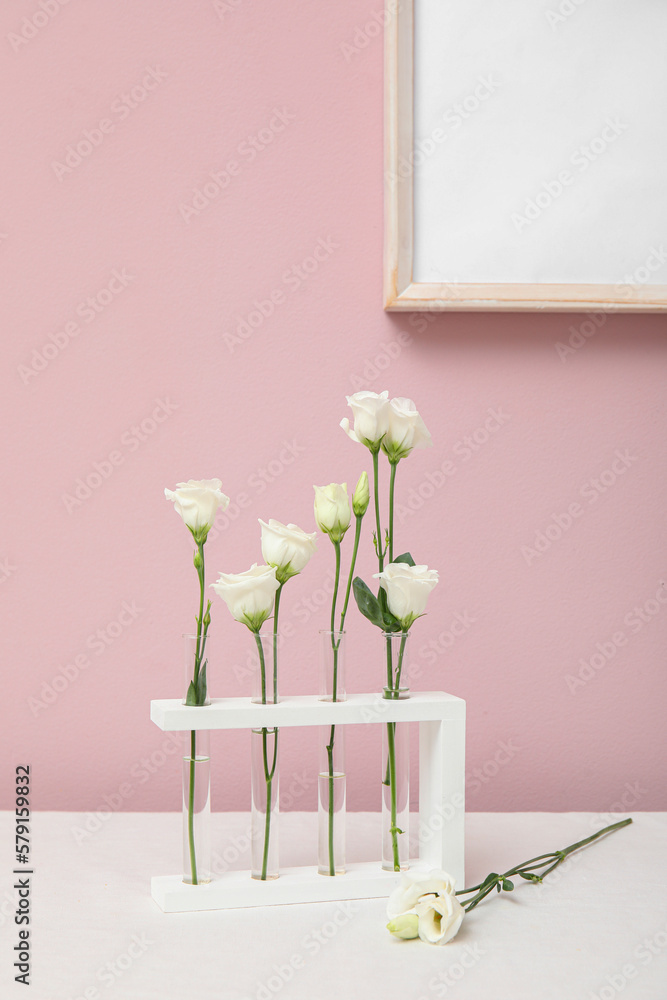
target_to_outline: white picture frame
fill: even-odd
[[[454,310],[530,310],[582,312],[662,312],[667,310],[667,255],[662,259],[662,245],[647,238],[645,259],[635,253],[633,266],[616,269],[614,262],[596,261],[594,252],[579,253],[577,225],[565,226],[566,233],[572,232],[572,253],[567,255],[567,280],[535,280],[535,275],[527,274],[525,280],[480,280],[475,269],[506,267],[498,247],[488,263],[467,261],[463,252],[458,273],[439,273],[425,281],[417,266],[421,244],[430,239],[435,248],[432,259],[451,257],[457,248],[456,226],[432,222],[434,234],[426,235],[430,218],[447,220],[446,210],[424,194],[431,180],[421,180],[420,151],[415,149],[415,124],[430,101],[428,80],[438,75],[420,70],[420,52],[415,48],[418,36],[426,39],[424,52],[429,52],[432,38],[440,39],[437,32],[415,24],[415,15],[442,18],[446,9],[457,14],[451,19],[475,57],[476,50],[469,40],[477,25],[484,24],[484,8],[509,11],[507,4],[499,5],[492,0],[387,0],[384,13],[385,31],[385,149],[384,156],[385,230],[383,294],[386,311]],[[610,154],[597,175],[593,193],[597,220],[613,220],[613,206],[618,206],[619,192],[628,188],[632,157],[651,147],[646,123],[654,114],[657,131],[656,148],[667,150],[667,110],[661,115],[660,108],[667,99],[667,85],[657,97],[657,108],[638,107],[636,117],[629,120],[639,123],[634,133],[635,153]],[[511,0],[510,5],[531,2],[553,32],[569,32],[568,36],[558,37],[558,44],[572,48],[572,67],[587,52],[585,32],[591,33],[591,16],[608,20],[610,11],[591,0]],[[667,184],[655,185],[656,171],[665,169],[644,155],[646,198],[643,194],[642,177],[637,177],[636,205],[629,206],[630,216],[624,216],[625,232],[634,234],[641,246],[647,232],[660,231],[667,237],[667,213]],[[644,73],[664,73],[656,63],[660,60],[667,65],[663,52],[664,36],[649,37],[650,16],[661,17],[666,5],[659,5],[653,15],[650,0],[638,0],[641,6],[630,11],[625,3],[629,29],[634,27],[636,44],[630,55],[639,56],[642,26],[646,29],[647,43],[642,63]],[[575,199],[569,190],[547,221],[551,227],[562,216],[573,219],[577,201],[588,197],[589,176],[580,181],[573,165]],[[548,257],[549,244],[546,226],[543,247],[531,232],[526,271],[532,270],[535,259],[545,272],[560,266],[547,260],[539,264],[541,248]],[[534,52],[525,19],[513,21],[507,33],[522,37],[523,51],[531,52],[530,65],[540,65],[540,52]],[[597,244],[604,256],[605,248],[626,247],[622,234],[614,244],[600,230]],[[444,157],[440,162],[452,164],[457,154],[455,146],[444,143],[436,155]],[[512,85],[505,87],[503,114],[510,114]],[[509,266],[521,277],[520,251],[516,252],[517,262],[509,251]],[[552,184],[541,160],[543,183],[556,190],[558,171]],[[590,269],[604,271],[603,280],[590,281]],[[470,19],[470,33],[460,30],[466,18]],[[548,22],[548,13],[569,23]],[[623,74],[634,74],[633,65],[624,65]],[[458,164],[458,176],[467,169],[465,162]],[[583,36],[579,50],[571,40]],[[540,203],[546,203],[548,192],[545,187]],[[645,21],[637,27],[636,20],[644,14]],[[558,12],[562,9],[575,12],[568,16]],[[424,64],[433,56],[422,55]],[[573,120],[573,135],[577,132],[577,123]],[[521,116],[521,106],[516,106],[516,114]],[[537,35],[535,20],[529,19]],[[618,0],[609,0],[613,9]],[[543,30],[538,37],[547,38]],[[554,168],[560,164],[555,156]],[[580,274],[585,280],[575,280]]]

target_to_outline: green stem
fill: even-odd
[[[328,765],[329,770],[328,789],[328,842],[329,876],[335,876],[334,835],[334,775],[333,746],[335,727],[331,727],[330,743],[327,747]]]
[[[267,739],[268,729],[262,728],[263,754],[263,763],[266,786],[266,804],[265,827],[262,869],[262,879],[266,879],[268,856],[272,789],[271,785],[272,781],[268,765]],[[266,704],[266,667],[263,646],[259,633],[255,632],[255,638],[259,656],[261,684],[261,696],[262,704]]]
[[[505,880],[516,874],[527,873],[533,873],[535,869],[545,868],[541,875],[535,877],[534,881],[540,881],[566,859],[568,855],[608,834],[624,827],[632,823],[632,819],[628,818],[608,826],[594,834],[562,850],[535,857],[512,868],[500,875],[494,873],[493,877],[489,876],[489,880],[469,888],[456,891],[456,895],[466,895],[472,892],[477,892],[472,898],[466,901],[464,908],[467,912],[475,907],[479,902]]]
[[[408,633],[408,629],[403,629],[401,635],[401,640],[398,657],[397,671],[394,685],[395,697],[398,698],[400,690],[400,681],[403,664],[403,660]]]
[[[273,702],[277,704],[278,668],[278,623],[280,599],[282,590],[284,583],[281,583],[275,594],[274,605],[273,651]]]
[[[344,624],[348,606],[351,590],[360,539],[363,515],[356,515],[355,535],[352,556],[348,578],[345,597],[340,620],[339,632],[342,633],[344,629]]]
[[[396,723],[390,721],[387,725],[388,755],[388,764],[390,791],[391,815],[391,824],[390,829],[392,841],[392,850],[394,871],[400,871],[400,863],[398,843],[398,833],[404,831],[399,831],[397,827],[397,800],[396,777],[395,740],[395,731]]]
[[[275,772],[277,761],[278,729],[274,729],[274,744],[272,765],[269,770],[267,742],[268,729],[262,728],[263,744],[263,759],[266,788],[266,806],[263,855],[261,877],[262,881],[267,879],[267,873],[270,838],[272,795],[272,782]],[[278,647],[278,623],[280,598],[283,585],[282,582],[276,593],[274,603],[273,652],[273,702],[277,704]],[[261,640],[257,634],[256,639],[260,656],[260,666],[262,670],[262,702],[266,704],[265,664]]]
[[[194,834],[194,804],[195,782],[196,738],[196,731],[191,731],[190,749],[189,785],[188,808],[188,828],[189,848],[192,884],[197,886],[198,882]]]
[[[330,876],[335,876],[334,841],[333,837],[334,829],[334,773],[333,756],[335,736],[335,726],[331,725],[330,738],[327,748],[329,777],[328,782],[328,837],[329,871]],[[333,657],[332,702],[337,702],[337,679],[339,642],[337,643],[335,637],[335,615],[340,575],[341,547],[339,541],[334,541],[335,557],[335,577],[331,611],[331,641]]]
[[[264,651],[261,638],[258,632],[254,632],[257,647],[259,656],[260,668],[261,690],[261,703],[266,705],[266,669]]]
[[[205,648],[207,640],[208,634],[208,624],[204,624],[200,656],[200,662],[205,660]],[[207,616],[210,612],[211,602],[208,600],[207,607]]]
[[[376,550],[378,558],[379,572],[382,572],[384,567],[384,553],[382,541],[380,517],[379,494],[379,465],[378,460],[379,454],[379,450],[372,450],[374,485],[374,500],[376,523]]]
[[[387,692],[393,692],[393,673],[392,650],[392,644],[391,633],[386,633],[385,638],[386,644],[387,678]],[[390,693],[386,697],[393,697]]]
[[[340,575],[341,551],[341,545],[339,541],[333,541],[335,552],[335,572],[334,589],[332,598],[331,613],[331,634],[332,648],[335,648],[334,643],[335,621],[335,610],[336,606]]]
[[[204,556],[204,542],[198,542],[197,547],[201,562],[201,566],[197,567],[197,571],[200,585],[200,593],[199,614],[197,620],[196,649],[195,652],[194,681],[196,686],[199,673],[199,669],[201,660],[201,640],[202,626],[204,611],[204,591],[205,587],[204,582],[205,575]]]
[[[389,550],[389,563],[393,563],[394,537],[394,501],[395,479],[398,462],[390,462],[391,469],[390,474],[389,507],[389,540],[388,544]]]
[[[196,731],[191,731],[188,802],[188,837],[192,885],[198,885],[197,867],[194,834],[195,765],[196,759]],[[195,657],[193,676],[195,691],[197,691],[201,659],[203,651],[201,645],[204,602],[205,575],[204,556],[204,542],[198,542],[197,546],[202,565],[197,567],[200,589],[199,614],[197,620],[197,627]]]
[[[270,844],[270,833],[272,798],[272,781],[275,773],[277,758],[278,728],[273,728],[274,738],[273,759],[271,768],[268,767],[268,751],[267,744],[268,730],[265,726],[262,730],[263,750],[263,760],[266,788],[266,802],[263,857],[262,864],[261,879],[266,881],[267,875],[269,846]]]
[[[390,634],[386,634],[385,638],[386,644],[387,676],[387,684],[384,695],[385,698],[390,699],[394,698],[393,689],[393,681],[392,642]],[[390,787],[390,761],[388,755],[385,775],[384,784]]]
[[[398,855],[396,824],[396,792],[395,753],[393,744],[395,733],[395,723],[388,723],[388,753],[384,784],[390,787],[392,810],[391,826],[392,830],[392,848],[394,856],[395,870],[400,870],[400,866],[396,869],[396,862]],[[389,634],[386,638],[387,652],[387,690],[385,697],[396,699],[400,698],[400,680],[408,631],[403,629],[401,636],[396,674],[394,679],[393,670],[392,639]],[[389,727],[393,727],[391,742],[389,738]]]

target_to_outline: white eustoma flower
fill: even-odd
[[[220,573],[218,582],[210,585],[225,602],[234,619],[245,624],[254,632],[258,632],[266,619],[270,616],[273,609],[275,593],[279,587],[275,567],[253,565],[249,570],[236,574]]]
[[[402,872],[400,884],[393,890],[388,899],[387,906],[387,916],[391,919],[414,909],[417,902],[422,895],[437,893],[448,894],[454,891],[455,882],[447,872],[435,869],[426,874],[412,871]]]
[[[342,419],[340,425],[353,441],[361,443],[372,450],[377,450],[388,429],[389,413],[388,390],[378,394],[371,391],[361,391],[345,398],[352,411],[354,419],[354,428],[350,427],[349,418]]]
[[[418,933],[421,940],[434,944],[444,945],[456,936],[463,920],[465,911],[453,892],[436,894],[428,894],[421,897],[415,906],[415,912],[418,917]]]
[[[308,533],[292,523],[285,525],[273,518],[267,523],[258,518],[261,528],[261,546],[263,558],[268,565],[275,567],[277,580],[281,583],[302,571],[316,550],[316,532]]]
[[[405,397],[397,397],[389,400],[388,413],[388,425],[386,433],[382,441],[382,448],[392,462],[396,462],[409,455],[414,448],[423,448],[433,446],[431,436],[413,401]]]
[[[321,531],[330,536],[333,543],[341,541],[351,522],[351,515],[350,506],[346,483],[341,484],[332,483],[323,487],[314,486],[315,493],[314,510],[316,522]]]
[[[224,511],[229,504],[231,499],[221,492],[221,482],[218,478],[210,480],[192,480],[177,484],[176,490],[165,489],[165,497],[174,503],[175,509],[198,542],[205,542],[207,534],[214,522],[217,511],[221,506]]]
[[[429,594],[439,581],[438,571],[428,569],[427,565],[411,566],[401,562],[389,564],[382,573],[374,574],[374,578],[379,579],[381,587],[386,591],[388,609],[400,623],[403,629],[408,629],[414,620],[424,613]]]

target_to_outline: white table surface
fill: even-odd
[[[334,997],[430,1000],[448,996],[461,1000],[610,1000],[665,1000],[667,993],[667,813],[634,813],[634,824],[589,847],[557,869],[541,887],[521,882],[514,893],[488,897],[466,920],[456,939],[443,948],[393,939],[385,929],[385,904],[383,900],[307,904],[182,914],[163,914],[150,897],[150,875],[180,871],[180,814],[112,813],[78,845],[74,834],[87,820],[81,813],[37,813],[33,815],[32,984],[29,991],[13,981],[12,948],[18,938],[13,920],[13,813],[0,813],[0,997],[36,1000],[260,1000],[329,1000]],[[477,814],[466,819],[467,885],[546,851],[561,849],[612,821],[590,813]],[[292,813],[281,816],[281,852],[285,864],[310,863],[316,814]],[[378,818],[373,813],[350,814],[349,841],[356,845],[354,860],[368,860],[377,848]],[[248,816],[238,814],[214,815],[215,847],[221,852],[248,828]],[[233,867],[247,868],[248,858],[241,853]]]

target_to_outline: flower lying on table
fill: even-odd
[[[413,872],[403,873],[399,884],[390,895],[387,903],[388,929],[394,936],[403,939],[419,939],[434,944],[445,944],[455,937],[463,921],[463,917],[496,887],[497,892],[514,890],[514,885],[509,876],[518,875],[525,880],[539,883],[570,854],[606,835],[633,822],[628,818],[604,828],[591,836],[564,849],[535,857],[512,868],[503,874],[492,873],[481,883],[470,888],[455,891],[453,879],[443,871],[433,870],[426,875]],[[473,895],[461,905],[456,896],[469,896]]]

